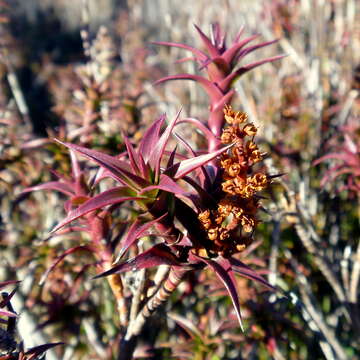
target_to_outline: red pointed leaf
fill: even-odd
[[[233,271],[237,273],[242,276],[254,281],[256,281],[260,283],[269,289],[274,291],[277,289],[274,287],[265,280],[262,276],[258,274],[248,266],[237,259],[233,258],[230,258],[229,261],[232,267]]]
[[[273,44],[279,41],[278,39],[274,39],[274,40],[263,42],[259,44],[251,46],[240,51],[236,57],[236,58],[237,63],[240,59],[254,51],[260,48],[262,48]]]
[[[18,280],[10,280],[6,281],[1,281],[0,284],[0,290],[5,287],[9,285],[12,285],[20,283],[20,281]]]
[[[192,157],[196,157],[196,153],[186,141],[186,140],[181,137],[180,135],[176,134],[174,134],[176,137],[183,145],[192,156]],[[210,183],[210,179],[203,165],[198,168],[200,170],[199,177],[200,182],[204,184],[206,180],[209,184]]]
[[[188,45],[180,43],[166,42],[153,42],[153,44],[160,45],[168,46],[172,47],[176,47],[184,49],[190,51],[200,60],[206,60],[208,57],[205,53],[200,50]]]
[[[131,169],[127,163],[123,161],[109,155],[93,150],[73,144],[68,143],[64,143],[58,140],[55,140],[67,147],[78,152],[84,156],[94,161],[111,173],[116,179],[122,183],[130,186],[136,188],[141,188],[150,184],[144,179],[132,173]]]
[[[177,146],[175,146],[174,150],[171,152],[169,157],[168,160],[166,167],[167,168],[168,168],[174,165],[174,161],[176,156]],[[166,151],[165,153],[167,153]]]
[[[204,344],[206,341],[206,339],[204,339],[199,328],[194,325],[190,320],[185,317],[182,316],[175,313],[168,313],[167,316],[177,323],[180,327],[184,329],[192,339],[199,338]]]
[[[216,260],[206,259],[201,257],[197,257],[202,261],[206,263],[215,273],[218,276],[225,286],[230,296],[242,331],[244,331],[242,321],[240,310],[240,305],[238,295],[236,288],[236,280],[232,270],[231,265],[227,259],[221,258],[217,258]]]
[[[170,137],[172,131],[180,115],[181,109],[180,109],[175,117],[166,128],[164,132],[153,147],[149,158],[149,164],[154,171],[155,169],[155,179],[158,179],[159,174],[160,170],[160,164],[168,141]]]
[[[169,247],[163,244],[157,244],[148,250],[133,258],[121,264],[116,265],[110,269],[94,277],[94,278],[98,278],[110,275],[116,273],[120,273],[130,271],[136,271],[141,269],[148,268],[161,265],[170,265],[177,266],[181,265],[174,255],[170,251]]]
[[[145,163],[148,163],[151,154],[159,139],[160,135],[160,131],[163,124],[165,120],[165,115],[163,115],[149,127],[145,133],[140,143],[138,152],[143,158]]]
[[[238,77],[251,70],[263,64],[279,60],[286,56],[287,55],[280,55],[272,57],[266,59],[251,63],[241,67],[237,70],[227,76],[224,80],[219,83],[220,88],[223,89],[229,88],[233,81],[235,81]]]
[[[129,248],[136,240],[144,236],[147,236],[147,230],[151,228],[154,224],[160,221],[165,217],[166,217],[168,213],[165,213],[165,214],[158,218],[148,222],[144,223],[140,220],[138,219],[134,222],[130,228],[126,237],[123,244],[118,257],[116,261],[120,260],[121,258]]]
[[[204,123],[195,118],[184,118],[177,122],[177,125],[184,123],[189,123],[195,125],[204,135],[207,139],[210,139],[215,137],[214,135]]]
[[[218,102],[212,105],[212,109],[211,109],[213,112],[218,111],[222,111],[223,107],[224,109],[225,104],[229,104],[236,91],[234,90],[236,89],[232,89],[229,91],[228,89],[224,89],[225,92],[226,90],[226,95],[221,98]],[[209,126],[212,126],[212,124],[213,123],[209,122]]]
[[[46,280],[50,272],[67,256],[81,250],[85,250],[91,252],[95,251],[89,246],[83,245],[82,245],[80,246],[73,247],[67,250],[56,259],[53,263],[45,272],[42,276],[39,282],[39,285],[42,285]]]
[[[190,80],[198,82],[204,89],[210,98],[211,102],[215,102],[219,100],[219,99],[223,97],[223,93],[220,90],[215,84],[203,77],[198,75],[184,74],[177,74],[179,75],[174,75],[165,77],[158,80],[153,84],[156,85],[166,81],[175,80]]]
[[[62,227],[77,219],[78,218],[87,214],[90,212],[100,209],[106,206],[115,204],[130,200],[146,199],[145,197],[133,196],[136,194],[128,187],[124,186],[120,186],[103,192],[96,196],[92,198],[74,210],[70,211],[67,217],[56,226],[51,232],[55,232]]]
[[[167,169],[166,172],[171,172],[173,167],[177,170],[173,176],[174,181],[175,180],[180,179],[192,171],[201,166],[204,165],[224,152],[233,146],[233,144],[231,144],[227,146],[208,154],[201,155],[190,159],[184,160],[176,164],[171,168]]]
[[[74,194],[74,188],[72,187],[68,184],[62,182],[56,181],[51,181],[53,182],[49,182],[29,187],[23,190],[22,193],[24,193],[41,190],[55,190],[65,194],[69,196],[73,196]]]
[[[209,52],[210,56],[214,58],[219,56],[221,54],[211,41],[208,36],[206,36],[198,26],[194,24],[194,25],[196,29],[200,35],[202,41]]]
[[[125,136],[123,136],[128,155],[133,172],[137,174],[140,174],[140,170],[138,166],[138,165],[140,162],[139,157],[136,152],[132,145],[127,136],[123,135]]]
[[[6,306],[11,300],[15,293],[16,293],[17,289],[15,288],[12,292],[5,297],[0,303],[0,308],[2,308]]]
[[[184,196],[186,197],[188,193],[173,180],[168,176],[164,174],[161,174],[159,184],[155,185],[152,185],[148,187],[143,189],[139,194],[140,195],[144,195],[148,192],[153,190],[156,189],[168,192],[180,196]]]
[[[18,315],[12,312],[5,310],[0,309],[0,315],[2,316],[13,317],[17,317]]]
[[[29,355],[35,354],[35,357],[56,346],[65,344],[62,342],[58,342],[56,343],[51,343],[45,344],[38,346],[34,347],[30,349],[24,354]]]
[[[222,56],[225,61],[227,64],[231,64],[235,58],[240,49],[250,42],[257,38],[260,35],[254,35],[252,36],[247,38],[241,41],[237,42],[236,42],[228,49],[224,52]]]

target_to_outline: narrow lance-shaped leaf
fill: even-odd
[[[222,56],[226,63],[231,64],[235,58],[240,49],[255,39],[260,36],[257,34],[240,41],[236,42],[223,53]],[[242,28],[241,31],[242,32],[244,28]]]
[[[193,158],[184,160],[176,164],[172,167],[166,170],[166,172],[170,172],[171,173],[173,167],[177,170],[173,176],[175,180],[183,177],[192,171],[201,166],[204,165],[224,152],[233,146],[233,144],[231,144],[227,146],[208,154],[201,155]]]
[[[0,303],[0,308],[3,308],[4,307],[9,303],[16,292],[17,290],[17,288],[16,288],[9,294],[5,293],[6,294],[7,294],[4,298]],[[2,294],[4,297],[4,293]]]
[[[34,359],[39,355],[52,348],[59,345],[64,345],[64,343],[62,342],[59,342],[55,343],[51,343],[45,344],[31,348],[24,354],[29,355],[33,355],[35,356]]]
[[[220,54],[218,50],[211,41],[208,36],[206,36],[198,26],[194,24],[194,25],[200,36],[203,42],[210,54],[212,58],[219,56]]]
[[[210,98],[211,102],[215,102],[220,98],[224,95],[223,94],[219,87],[215,85],[215,84],[203,77],[198,75],[184,74],[177,74],[179,75],[175,75],[164,77],[158,80],[154,83],[156,85],[166,81],[173,80],[190,80],[198,82],[204,89]]]
[[[186,118],[179,120],[177,123],[177,125],[179,125],[183,123],[189,123],[194,125],[198,128],[197,129],[201,131],[205,137],[209,139],[214,137],[214,135],[209,129],[206,125],[197,119],[193,118]]]
[[[170,313],[166,315],[177,323],[177,324],[187,332],[190,337],[194,339],[197,338],[202,342],[205,343],[206,339],[202,336],[201,332],[190,320],[185,317],[182,316],[174,313]]]
[[[207,59],[209,57],[205,53],[200,50],[193,47],[192,46],[180,43],[166,42],[162,42],[158,41],[156,42],[152,42],[152,44],[159,45],[167,46],[172,47],[176,47],[184,49],[192,52],[196,57],[199,61],[203,61]]]
[[[144,179],[132,173],[131,169],[127,163],[109,155],[100,152],[76,145],[69,143],[64,143],[58,140],[55,140],[67,147],[78,152],[89,159],[94,161],[111,173],[117,180],[126,185],[133,187],[137,189],[144,187],[151,184]]]
[[[175,117],[166,128],[164,132],[158,140],[156,144],[152,149],[149,159],[149,164],[154,170],[155,168],[155,179],[158,179],[160,170],[160,163],[163,156],[164,152],[172,131],[180,115],[181,111],[181,109],[180,109]]]
[[[144,223],[142,223],[142,221],[138,219],[132,224],[124,241],[122,245],[122,247],[118,256],[115,262],[119,261],[121,258],[130,247],[135,241],[143,236],[146,231],[156,223],[160,221],[167,216],[168,213],[165,213],[165,214],[151,221]]]
[[[53,181],[49,182],[29,187],[23,190],[22,193],[33,192],[31,191],[48,190],[53,190],[58,191],[69,196],[73,196],[74,194],[73,188],[68,184],[57,181]]]
[[[188,192],[187,192],[173,180],[168,176],[165,174],[161,174],[159,183],[156,185],[152,185],[143,189],[139,194],[140,195],[146,195],[147,192],[151,191],[156,189],[168,192],[180,196],[187,196]]]
[[[148,250],[125,262],[117,265],[106,271],[94,277],[94,278],[98,278],[110,275],[116,273],[121,273],[129,271],[136,271],[141,269],[148,268],[161,265],[172,265],[177,266],[182,265],[171,252],[168,246],[164,244],[157,244]]]
[[[17,317],[18,315],[12,312],[6,310],[0,309],[0,315],[2,316],[13,317]]]
[[[128,155],[132,169],[136,174],[140,174],[140,170],[138,166],[138,165],[140,162],[139,156],[138,155],[132,145],[127,136],[123,135],[125,136],[123,136]]]
[[[286,56],[287,55],[279,55],[273,57],[262,60],[245,65],[241,67],[237,70],[230,74],[223,80],[219,83],[220,88],[223,89],[230,87],[231,83],[237,79],[235,78],[237,78],[247,72],[261,65],[278,60],[279,60]]]
[[[73,247],[67,250],[56,259],[53,263],[45,272],[42,276],[39,282],[39,285],[42,285],[46,280],[50,272],[67,256],[81,250],[85,250],[91,252],[95,251],[89,246],[83,245],[82,245],[80,246]]]
[[[200,173],[199,179],[202,184],[206,183],[209,184],[210,184],[210,179],[203,165],[199,167]],[[195,151],[191,148],[190,144],[188,144],[186,140],[181,137],[180,135],[175,133],[175,137],[180,141],[190,154],[194,157],[196,157],[196,155]]]
[[[232,271],[230,262],[224,258],[220,258],[213,260],[204,258],[196,256],[200,260],[208,265],[215,273],[223,283],[228,291],[230,296],[242,331],[244,331],[242,323],[242,319],[240,311],[240,304],[236,287],[236,280]]]
[[[165,120],[165,115],[163,115],[149,127],[145,133],[140,143],[138,152],[140,157],[141,156],[142,156],[146,164],[147,162],[148,164],[149,158],[160,136],[160,131],[163,124]]]
[[[20,283],[20,281],[18,280],[9,280],[5,281],[1,281],[0,284],[0,290],[5,287],[9,285],[12,285]]]
[[[232,267],[233,271],[237,273],[242,276],[254,281],[256,281],[260,283],[266,287],[271,290],[276,291],[276,288],[274,287],[265,280],[262,276],[258,274],[248,266],[240,261],[234,258],[230,258],[229,261]]]
[[[55,232],[62,227],[77,219],[78,218],[87,214],[90,212],[100,209],[106,206],[115,204],[130,200],[134,200],[147,199],[144,197],[134,196],[135,192],[128,187],[124,186],[120,186],[103,192],[100,194],[92,198],[74,210],[69,213],[67,217],[56,226],[51,232]]]
[[[275,39],[270,41],[259,43],[261,44],[254,45],[241,50],[237,55],[236,58],[237,63],[241,58],[242,58],[254,51],[260,48],[262,48],[273,44],[279,41],[278,39]]]

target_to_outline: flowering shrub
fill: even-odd
[[[90,237],[90,245],[78,245],[66,251],[49,270],[53,269],[65,256],[80,250],[85,250],[93,253],[98,262],[98,278],[106,276],[118,303],[120,323],[128,328],[124,338],[127,343],[140,334],[146,320],[162,302],[166,300],[189,271],[210,267],[224,284],[230,295],[241,327],[242,323],[234,272],[273,288],[262,277],[233,256],[242,251],[251,243],[257,223],[257,210],[261,206],[258,193],[267,188],[272,179],[264,169],[255,171],[253,167],[262,160],[263,156],[254,141],[257,130],[253,124],[247,121],[247,115],[226,104],[234,95],[231,85],[237,77],[257,66],[281,58],[276,57],[256,62],[234,70],[238,61],[247,54],[272,42],[249,47],[245,47],[255,36],[241,41],[239,33],[231,47],[226,48],[224,37],[216,25],[215,36],[212,41],[197,27],[201,37],[209,52],[209,57],[200,51],[181,44],[161,43],[166,45],[183,47],[194,52],[203,69],[207,69],[209,80],[198,76],[184,75],[170,77],[160,80],[189,79],[197,81],[205,87],[211,100],[210,114],[207,124],[194,119],[182,121],[192,123],[203,131],[208,144],[208,151],[200,155],[188,145],[186,141],[174,133],[175,126],[181,122],[180,113],[162,130],[166,116],[161,117],[150,126],[136,148],[128,138],[124,136],[126,151],[118,156],[111,156],[104,153],[69,143],[61,143],[70,149],[72,164],[72,180],[64,179],[29,188],[25,191],[51,189],[59,191],[70,197],[65,206],[67,217],[54,228],[54,233],[78,219],[79,225],[65,229],[65,231],[86,231]],[[128,323],[124,286],[119,274],[131,270],[136,271],[159,265],[170,265],[169,272],[153,295],[143,298],[143,306],[137,310],[136,316]],[[116,250],[110,240],[114,213],[122,203],[133,201],[134,209],[140,213],[143,220],[138,219],[131,225],[125,238],[120,241],[120,252],[117,257]],[[151,227],[156,227],[155,237],[164,239],[136,256],[113,266],[138,240],[146,235]],[[92,186],[85,179],[86,174],[81,170],[75,152],[98,164],[99,168]],[[191,156],[178,155],[176,149],[167,151],[170,136],[175,134]],[[108,176],[120,184],[96,195],[93,187]],[[133,350],[123,356],[129,359]]]
[[[19,279],[16,290],[0,298],[0,359],[43,359],[53,360],[68,359],[188,359],[315,358],[338,359],[356,358],[359,350],[358,292],[360,281],[358,208],[353,195],[358,193],[358,145],[356,129],[348,126],[358,115],[358,69],[356,33],[355,1],[304,2],[300,1],[246,2],[228,1],[220,9],[217,2],[183,0],[181,8],[174,2],[129,0],[125,2],[102,1],[102,11],[95,15],[96,2],[26,1],[28,5],[0,0],[0,236],[0,280]],[[226,34],[217,23],[211,26],[209,37],[204,30],[212,20],[226,25]],[[284,61],[276,61],[283,56],[272,56],[283,51],[290,56]],[[196,22],[195,31],[187,31],[190,21]],[[103,15],[112,13],[105,29]],[[200,48],[189,45],[197,42],[192,33],[199,38]],[[145,47],[156,38],[164,41]],[[260,32],[265,42],[256,43]],[[60,340],[66,344],[52,348]],[[173,66],[168,62],[180,58]]]

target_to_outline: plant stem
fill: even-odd
[[[167,300],[180,283],[185,275],[189,270],[186,268],[173,266],[170,270],[169,274],[167,278],[163,284],[159,289],[149,300],[145,305],[134,321],[134,322],[129,325],[127,333],[125,339],[129,340],[133,337],[139,335],[145,323],[145,322],[160,305]]]

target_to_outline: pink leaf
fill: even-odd
[[[188,193],[174,181],[168,176],[164,174],[161,174],[159,184],[155,185],[152,185],[143,189],[139,194],[140,195],[147,194],[145,193],[155,189],[161,190],[181,196],[186,196]]]
[[[260,48],[268,46],[273,44],[279,41],[278,39],[276,39],[269,41],[265,42],[252,46],[251,46],[240,51],[236,57],[236,58],[237,63],[240,59],[254,51]]]
[[[10,317],[17,317],[18,315],[12,312],[5,310],[1,310],[0,308],[0,315]]]
[[[215,84],[203,77],[198,75],[184,74],[177,74],[179,75],[174,75],[165,77],[158,80],[153,84],[156,85],[166,81],[175,80],[190,80],[198,82],[204,89],[210,98],[212,103],[223,97],[223,93],[221,91],[218,86],[215,85]]]
[[[116,273],[121,273],[129,271],[135,271],[146,268],[162,265],[170,265],[177,266],[182,265],[171,252],[168,246],[161,244],[157,244],[148,250],[125,262],[117,265],[106,271],[94,277],[94,278],[98,278],[110,275]]]
[[[37,185],[24,189],[22,193],[24,193],[41,190],[55,190],[65,194],[69,196],[74,196],[74,188],[73,188],[68,184],[56,181],[52,181],[54,182],[49,182],[42,184]]]
[[[130,200],[147,199],[144,197],[134,196],[134,192],[126,186],[121,186],[103,192],[96,196],[92,198],[74,210],[70,211],[67,217],[56,226],[51,232],[55,232],[62,227],[77,219],[78,218],[87,214],[90,212],[100,209],[106,206],[115,204]]]
[[[260,283],[269,289],[273,291],[277,291],[275,290],[277,289],[270,284],[261,276],[245,264],[238,260],[234,258],[230,258],[229,261],[232,267],[233,271],[234,271],[240,275],[254,281],[256,281]]]
[[[225,89],[229,88],[233,81],[235,81],[238,77],[251,70],[263,64],[271,62],[276,61],[285,57],[287,55],[280,55],[272,57],[266,59],[251,63],[241,67],[237,70],[230,74],[223,80],[219,83],[219,85],[221,89]]]
[[[80,146],[68,143],[64,143],[58,140],[55,140],[67,147],[78,152],[84,156],[94,161],[111,173],[117,180],[124,184],[128,185],[137,189],[151,184],[144,179],[132,173],[131,169],[127,163],[109,155],[93,150],[88,149]]]
[[[176,47],[184,49],[190,51],[200,60],[206,60],[208,57],[205,53],[191,46],[184,44],[180,43],[166,42],[153,42],[153,44],[160,45],[168,46],[172,47]]]
[[[125,136],[123,136],[126,148],[127,148],[127,152],[130,162],[133,172],[137,174],[140,174],[140,170],[138,166],[138,165],[140,162],[139,157],[132,145],[127,136],[123,135]]]
[[[52,348],[59,345],[63,345],[65,343],[61,342],[56,342],[58,343],[51,343],[45,344],[31,348],[24,354],[29,355],[35,355],[34,359],[39,355]]]
[[[4,307],[9,303],[16,292],[17,290],[17,288],[15,288],[12,292],[5,297],[0,303],[0,308],[3,308]]]
[[[215,137],[214,135],[209,129],[206,125],[197,119],[193,118],[186,118],[177,122],[177,125],[184,123],[189,123],[195,125],[204,135],[207,139],[213,138]]]
[[[227,64],[231,64],[235,58],[239,50],[244,47],[244,46],[258,37],[259,36],[258,34],[247,38],[239,42],[235,42],[230,48],[225,51],[222,55],[223,58]],[[243,30],[244,29],[241,29],[241,33]]]
[[[42,285],[46,280],[50,272],[67,256],[81,250],[85,250],[91,252],[95,251],[89,246],[83,245],[85,246],[79,246],[73,247],[67,250],[56,259],[53,263],[45,272],[42,276],[39,282],[39,285]]]
[[[176,164],[172,167],[166,170],[166,172],[170,172],[174,169],[171,168],[176,168],[175,175],[174,173],[173,178],[176,180],[181,178],[197,168],[205,164],[218,156],[233,146],[233,144],[231,144],[221,149],[215,151],[211,153],[198,156],[190,159],[184,160]]]
[[[196,29],[200,35],[202,41],[212,57],[217,57],[221,54],[211,41],[202,31],[198,26],[194,24],[194,25]]]
[[[119,254],[117,261],[121,259],[121,258],[133,243],[139,238],[143,236],[146,236],[145,232],[155,224],[160,221],[165,217],[166,217],[168,213],[165,213],[165,214],[158,218],[148,222],[144,223],[143,224],[141,220],[137,219],[136,220],[131,226],[125,239]]]
[[[158,141],[160,136],[160,131],[163,124],[165,120],[165,115],[163,115],[149,127],[145,133],[140,143],[138,152],[143,158],[146,164],[147,163],[148,163],[151,153]]]
[[[170,137],[172,131],[180,115],[181,109],[180,109],[174,119],[172,120],[156,143],[152,148],[151,153],[149,159],[149,164],[155,172],[155,179],[158,179],[160,168],[160,163],[162,158],[168,141]]]
[[[231,265],[227,259],[222,258],[218,258],[214,260],[198,257],[201,261],[205,263],[211,268],[224,284],[230,296],[242,331],[244,331],[242,321],[240,310],[240,305],[238,295],[236,288],[236,280],[232,270]]]

